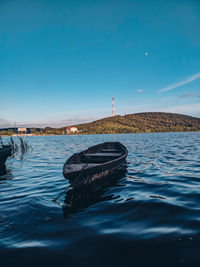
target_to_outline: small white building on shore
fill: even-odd
[[[66,133],[69,134],[74,134],[78,132],[78,129],[76,127],[72,127],[68,126],[67,128],[66,126]]]
[[[23,128],[18,128],[18,133],[21,134],[26,134],[27,132],[27,128],[25,128],[21,127]]]

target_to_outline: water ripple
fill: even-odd
[[[200,152],[200,133],[159,133],[157,134],[95,135],[85,136],[52,136],[30,137],[29,141],[34,150],[21,159],[10,158],[7,162],[8,173],[0,179],[0,253],[2,266],[42,266],[45,261],[47,266],[54,266],[58,264],[66,264],[66,258],[68,266],[82,266],[83,261],[88,266],[128,266],[131,262],[138,266],[200,266],[199,250],[200,242],[200,170],[199,156]],[[62,175],[62,167],[66,159],[72,154],[93,145],[105,141],[119,141],[128,147],[127,168],[126,173],[116,174],[108,180],[101,184],[82,192],[74,192]],[[61,194],[59,200],[54,201]],[[35,258],[36,253],[41,256]]]

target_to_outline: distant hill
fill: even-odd
[[[83,134],[93,134],[116,133],[131,133],[154,132],[168,132],[191,131],[200,131],[200,118],[197,118],[185,115],[176,114],[172,113],[156,112],[149,112],[145,113],[130,114],[122,116],[118,115],[113,117],[109,117],[98,120],[88,123],[73,125],[73,126],[77,127],[79,131]]]

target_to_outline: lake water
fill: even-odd
[[[0,267],[23,266],[182,266],[200,266],[200,132],[194,133],[165,133],[143,134],[99,135],[75,136],[47,136],[29,137],[28,141],[34,150],[28,152],[23,158],[19,156],[7,160],[7,174],[0,178]],[[105,141],[121,141],[128,149],[129,153],[127,159],[127,172],[115,176],[108,182],[90,191],[73,196],[68,181],[62,176],[62,168],[65,161],[71,154],[85,149],[90,146]],[[52,201],[63,192],[57,202]]]

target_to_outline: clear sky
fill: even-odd
[[[62,126],[103,117],[111,116],[111,98],[115,96],[116,114],[132,113],[154,111],[164,111],[192,115],[200,118],[200,0],[122,0],[118,1],[92,0],[64,0],[0,0],[0,127],[10,125],[39,125]]]

